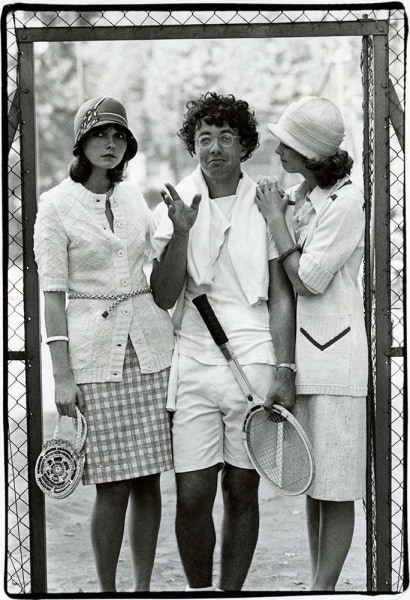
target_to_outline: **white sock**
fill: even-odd
[[[191,588],[188,584],[185,589],[185,592],[205,592],[209,591],[214,592],[216,591],[216,586],[214,585],[212,585],[208,587],[196,588]]]

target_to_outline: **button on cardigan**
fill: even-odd
[[[105,203],[101,195],[93,194],[82,185],[68,178],[42,195],[40,199],[34,234],[34,249],[42,291],[100,295],[119,295],[148,286],[144,270],[152,256],[149,240],[151,213],[139,191],[127,181],[116,185],[110,200],[114,219],[114,232],[110,229],[105,212]],[[106,318],[101,315],[113,301],[108,299],[69,299],[66,311],[69,341],[69,359],[76,383],[121,381],[126,346],[129,335],[137,355],[142,373],[153,373],[168,367],[171,362],[174,341],[172,324],[168,313],[155,304],[151,292],[131,297],[115,306]]]

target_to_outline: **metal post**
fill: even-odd
[[[374,397],[373,374],[373,355],[372,332],[373,319],[374,279],[374,233],[373,229],[374,223],[372,205],[372,151],[373,147],[371,118],[372,88],[372,66],[369,54],[372,48],[372,39],[364,35],[362,42],[362,70],[363,92],[363,173],[364,205],[366,220],[363,282],[364,286],[364,299],[366,328],[368,343],[368,351],[369,371],[367,405],[367,450],[366,503],[366,540],[367,592],[374,592],[374,520],[375,508],[373,498],[374,468],[373,462],[374,442]]]
[[[21,124],[22,190],[23,243],[24,251],[24,305],[25,327],[25,347],[27,418],[28,476],[30,535],[31,593],[43,593],[47,591],[46,572],[46,545],[44,496],[36,484],[34,473],[34,465],[42,445],[42,419],[39,298],[37,271],[33,253],[33,236],[37,202],[36,175],[35,111],[34,106],[34,56],[32,43],[24,43],[24,33],[19,45],[19,61]]]
[[[377,563],[377,592],[392,592],[392,568],[391,460],[391,367],[390,362],[391,338],[390,297],[390,210],[389,187],[389,137],[388,70],[388,40],[387,36],[374,36],[374,165],[375,237],[377,244],[375,266],[375,287],[376,309],[375,319],[376,331],[376,387],[375,471]]]

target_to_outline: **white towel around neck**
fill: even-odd
[[[233,267],[236,273],[241,288],[249,304],[253,305],[268,298],[269,273],[268,264],[268,239],[266,223],[255,203],[256,185],[244,171],[237,188],[231,219],[228,246]],[[185,204],[190,205],[195,194],[201,193],[202,197],[197,218],[190,232],[188,245],[187,268],[189,274],[198,286],[212,285],[215,271],[214,266],[225,238],[225,231],[230,227],[221,211],[215,208],[210,200],[207,185],[199,165],[197,169],[181,181],[175,188]],[[160,209],[162,218],[153,236],[153,242],[157,258],[160,259],[163,251],[172,235],[173,225],[168,216],[164,202]]]

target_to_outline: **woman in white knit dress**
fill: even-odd
[[[368,374],[367,344],[360,284],[358,278],[363,254],[365,221],[363,197],[349,177],[353,161],[346,151],[339,148],[344,136],[344,123],[339,109],[328,99],[317,97],[305,97],[287,107],[277,124],[267,125],[279,144],[277,151],[286,172],[302,174],[303,182],[285,193],[273,179],[261,180],[255,201],[269,225],[285,269],[297,295],[296,374],[296,405],[293,412],[305,429],[312,443],[316,464],[316,477],[307,493],[306,505],[312,574],[312,591],[333,591],[350,548],[354,526],[354,500],[364,498],[366,466],[366,401]]]
[[[128,126],[125,109],[117,100],[107,97],[89,99],[79,108],[74,121],[75,143],[69,177],[41,196],[35,228],[34,245],[41,287],[45,296],[45,320],[54,373],[56,406],[59,414],[74,417],[76,404],[85,416],[88,427],[83,484],[96,484],[96,496],[91,521],[91,535],[100,593],[115,591],[116,570],[123,537],[125,517],[128,504],[130,511],[129,521],[135,590],[149,590],[161,514],[160,472],[172,469],[169,415],[165,407],[169,369],[173,347],[173,331],[169,315],[154,303],[143,268],[151,258],[149,238],[151,213],[139,191],[122,178],[127,162],[137,153],[137,143]]]

